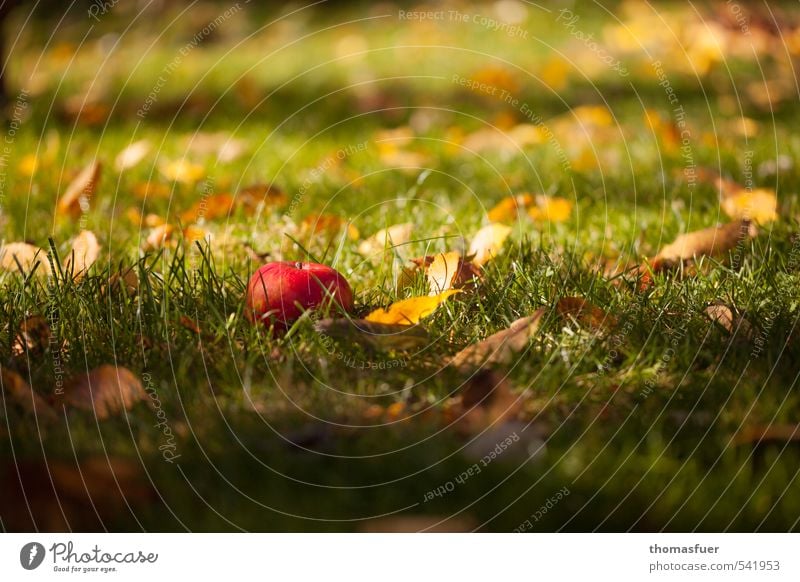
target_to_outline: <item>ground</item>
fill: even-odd
[[[3,488],[0,515],[3,529],[339,531],[439,527],[488,531],[687,530],[786,530],[798,528],[798,360],[797,159],[795,62],[799,27],[779,5],[755,12],[735,4],[642,6],[635,2],[557,10],[506,1],[427,8],[382,3],[270,9],[239,3],[204,3],[138,12],[138,5],[92,4],[62,20],[12,13],[7,35],[10,106],[4,134],[0,198],[0,235],[6,243],[27,242],[49,252],[50,261],[22,277],[11,262],[0,276]],[[355,332],[322,333],[318,321],[337,312],[308,313],[286,333],[271,332],[244,316],[247,279],[263,261],[312,259],[335,266],[356,291],[355,318],[428,291],[424,273],[403,287],[397,280],[412,258],[468,249],[474,234],[491,222],[506,224],[511,233],[474,282],[421,321],[429,339],[410,348],[392,340],[373,347]],[[86,373],[106,364],[130,371],[146,392],[145,400],[107,418],[67,394]],[[742,218],[724,202],[732,190],[745,199],[747,236],[721,251],[663,265],[658,253],[679,236]],[[506,362],[465,369],[447,364],[454,354],[542,308],[542,320],[528,342]],[[66,271],[72,242],[84,229],[97,235],[100,254],[84,277]],[[366,254],[362,244],[383,227],[412,223],[407,242]],[[95,160],[103,164],[72,205],[63,203],[70,181]],[[143,139],[141,160],[118,164],[117,154]],[[755,191],[777,201],[774,213],[746,203]],[[490,211],[505,200],[526,193],[526,208]],[[565,299],[578,297],[594,312],[564,310]],[[547,213],[547,202],[563,199],[565,214]],[[462,418],[476,394],[479,417]],[[12,389],[20,380],[33,388],[32,393]]]

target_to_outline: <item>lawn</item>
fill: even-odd
[[[214,531],[359,531],[425,529],[500,531],[797,531],[800,458],[798,188],[797,84],[800,24],[788,5],[583,3],[564,11],[505,0],[478,4],[327,3],[279,8],[210,1],[139,9],[138,3],[88,3],[63,16],[15,10],[5,24],[9,102],[0,158],[0,363],[2,369],[0,526],[3,530]],[[355,292],[354,311],[345,318],[331,302],[278,331],[250,320],[244,301],[249,278],[262,263],[279,260],[321,262],[337,268]],[[411,260],[450,252],[470,280],[440,304],[409,329],[363,327],[375,310],[432,293],[432,267]],[[496,358],[459,365],[458,353],[534,313],[538,320]],[[719,226],[737,236],[709,235],[679,236]],[[482,247],[474,237],[486,227],[495,235]]]

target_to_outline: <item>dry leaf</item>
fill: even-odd
[[[72,181],[67,187],[66,191],[59,200],[57,206],[58,213],[75,217],[79,216],[88,209],[89,201],[95,193],[100,176],[102,167],[99,161],[95,160],[85,167]]]
[[[465,262],[459,252],[448,252],[431,257],[431,261],[427,262],[428,256],[422,259],[426,265],[425,270],[431,295],[435,295],[452,288],[462,288],[480,275],[478,268],[474,264]]]
[[[508,381],[494,370],[484,369],[473,373],[465,383],[459,394],[448,402],[445,409],[445,421],[458,432],[467,435],[478,434],[493,426],[505,433],[502,440],[513,432],[503,430],[516,420],[521,410],[521,399],[512,392]],[[482,449],[486,443],[480,443],[473,441],[474,447]],[[489,450],[493,449],[499,441],[495,441]]]
[[[51,334],[49,325],[46,319],[41,316],[36,315],[27,317],[21,324],[12,345],[12,355],[18,357],[26,353],[37,355],[41,355],[45,350],[49,343]]]
[[[793,442],[800,441],[800,425],[794,424],[772,424],[764,426],[750,426],[745,428],[734,438],[737,445],[750,444],[782,444]]]
[[[324,234],[333,235],[338,234],[346,225],[347,231],[347,235],[350,240],[357,240],[360,234],[357,228],[345,218],[339,216],[327,214],[312,214],[305,217],[302,222],[303,231],[309,231],[313,234]]]
[[[181,219],[185,222],[200,222],[206,220],[213,220],[219,218],[225,218],[229,216],[233,210],[235,203],[234,197],[228,193],[222,193],[205,197],[196,203],[188,210],[181,215]]]
[[[369,257],[376,256],[382,256],[385,250],[391,251],[405,244],[409,241],[414,228],[412,223],[402,223],[380,230],[360,244],[358,248],[358,252]]]
[[[153,182],[143,182],[135,184],[132,191],[136,197],[142,200],[149,198],[168,199],[172,191],[172,188],[164,184]]]
[[[115,160],[115,168],[120,172],[133,167],[140,163],[149,152],[151,148],[149,141],[145,139],[130,144],[118,154]]]
[[[145,250],[157,250],[163,248],[167,242],[171,240],[176,228],[169,224],[162,224],[152,229],[145,242],[144,246]]]
[[[719,325],[728,332],[732,334],[738,331],[745,337],[750,337],[752,334],[752,327],[748,321],[742,317],[735,314],[732,308],[723,304],[711,304],[705,310],[706,316],[713,322]]]
[[[777,220],[777,198],[774,191],[769,189],[757,189],[750,191],[743,189],[739,192],[725,197],[721,203],[721,207],[728,216],[735,220],[749,219],[757,224],[761,225]]]
[[[362,344],[366,344],[379,349],[411,350],[426,345],[429,341],[428,333],[422,326],[418,325],[378,323],[362,319],[334,318],[327,318],[319,321],[315,324],[315,328],[318,332],[349,343],[356,342]]]
[[[525,348],[528,344],[529,340],[537,330],[546,311],[546,308],[540,308],[531,315],[516,320],[507,328],[496,333],[481,341],[464,348],[453,357],[449,364],[458,367],[479,367],[484,365],[510,362],[514,354]]]
[[[47,257],[47,253],[38,247],[27,243],[10,243],[0,247],[0,267],[3,271],[29,273],[38,265],[37,274],[46,276],[51,274],[51,267]]]
[[[0,378],[3,392],[10,401],[15,403],[31,413],[46,420],[54,420],[56,416],[55,412],[51,406],[41,396],[37,394],[27,382],[17,373],[3,367],[0,371]]]
[[[203,166],[198,164],[193,163],[185,159],[181,159],[175,161],[163,163],[160,167],[162,174],[169,180],[186,184],[193,184],[202,179],[205,174],[205,170]]]
[[[111,365],[103,365],[85,374],[81,374],[71,378],[67,381],[64,389],[65,399],[68,404],[76,408],[84,410],[93,410],[98,419],[102,420],[130,409],[138,402],[147,399],[147,395],[139,378],[128,369]]]
[[[85,230],[78,235],[73,242],[70,254],[66,259],[65,264],[66,272],[71,274],[74,280],[78,281],[83,277],[98,258],[100,250],[100,246],[95,235],[91,231]]]
[[[443,303],[452,295],[461,291],[451,289],[440,294],[432,296],[427,296],[415,297],[393,303],[386,309],[378,309],[370,313],[365,319],[368,321],[376,323],[412,325],[418,323],[420,319],[424,318],[430,315]]]
[[[595,329],[603,327],[614,327],[616,324],[616,319],[588,301],[580,297],[567,297],[559,300],[556,306],[557,313],[562,316],[570,316],[580,323],[587,326]]]
[[[654,261],[654,269],[658,270],[671,264],[704,256],[720,255],[733,249],[742,241],[749,237],[755,236],[755,228],[747,219],[733,222],[717,227],[712,227],[678,236],[674,242],[666,246],[659,252]]]
[[[135,296],[138,292],[140,283],[138,274],[135,266],[125,270],[121,270],[109,278],[108,284],[104,291],[107,292],[111,290],[125,293],[130,297]]]
[[[253,211],[258,209],[261,204],[268,206],[273,205],[285,205],[288,201],[287,195],[281,189],[274,185],[261,183],[257,184],[253,184],[242,189],[237,194],[237,199],[240,204]]]
[[[473,263],[479,266],[483,265],[499,253],[502,248],[505,241],[511,232],[511,228],[502,224],[492,223],[479,230],[474,237],[471,243],[468,254],[474,256]]]

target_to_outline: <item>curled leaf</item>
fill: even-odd
[[[427,265],[425,269],[431,295],[436,295],[444,291],[454,288],[462,288],[480,275],[480,271],[474,264],[465,262],[459,252],[449,252],[422,259]]]
[[[706,256],[720,255],[733,249],[742,241],[755,235],[756,230],[749,220],[740,220],[717,227],[712,227],[678,236],[675,241],[662,249],[654,259],[654,269],[663,268],[671,264]]]
[[[412,325],[418,323],[420,319],[424,318],[430,315],[443,303],[451,296],[460,291],[451,289],[443,292],[437,295],[414,297],[391,304],[387,309],[378,309],[370,313],[365,319],[368,321],[376,323]]]
[[[529,340],[537,330],[546,311],[546,308],[539,308],[532,315],[515,320],[509,327],[498,332],[481,341],[464,348],[453,357],[450,364],[456,367],[478,367],[491,364],[506,363],[510,362],[514,353],[521,351],[527,345]]]

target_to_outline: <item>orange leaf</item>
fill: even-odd
[[[755,227],[747,220],[740,220],[717,227],[712,227],[678,236],[674,242],[666,246],[659,252],[654,261],[654,268],[657,270],[676,262],[694,259],[705,255],[709,256],[722,254],[733,249],[742,241],[755,235]]]
[[[85,230],[78,235],[73,242],[71,251],[65,262],[66,273],[71,273],[75,281],[81,279],[98,258],[100,250],[100,246],[95,235],[91,231]]]
[[[519,194],[521,195],[507,197],[502,200],[488,212],[488,218],[490,222],[510,222],[515,221],[518,217],[520,212],[526,208],[534,202],[533,196],[529,194]]]
[[[99,161],[95,160],[85,167],[81,171],[69,184],[65,192],[59,200],[57,206],[57,210],[59,214],[77,217],[88,208],[89,201],[94,194],[99,180],[102,167]]]
[[[511,232],[511,228],[502,224],[492,223],[479,230],[473,239],[468,252],[469,255],[474,255],[473,263],[479,266],[483,265],[499,253],[506,239]]]
[[[65,399],[68,404],[78,409],[94,411],[98,419],[104,419],[130,409],[138,402],[147,399],[147,395],[139,378],[130,370],[112,365],[103,365],[87,373],[78,375],[68,380],[64,389]]]

